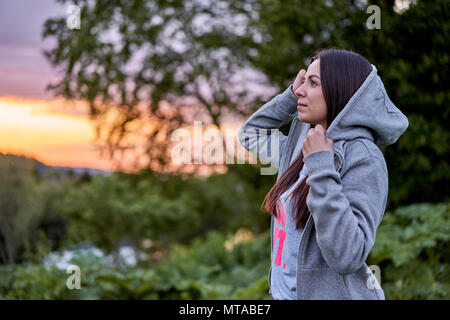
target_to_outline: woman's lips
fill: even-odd
[[[306,108],[306,105],[300,104],[298,104],[297,108],[298,110]]]

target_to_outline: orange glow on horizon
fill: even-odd
[[[0,97],[0,152],[26,156],[31,157],[48,165],[95,168],[107,170],[112,170],[112,164],[107,160],[100,158],[94,150],[94,144],[95,134],[94,127],[87,114],[83,115],[82,104],[69,104],[70,110],[61,98],[50,101],[41,99],[27,99],[11,97]]]
[[[94,122],[89,118],[88,105],[80,101],[70,102],[60,98],[50,100],[13,97],[0,97],[0,152],[24,156],[35,159],[47,165],[56,166],[81,167],[99,169],[111,171],[115,170],[113,161],[104,156],[102,158],[96,149],[95,130]],[[142,120],[132,124],[137,131],[143,133],[153,127],[148,120]],[[138,145],[145,143],[145,138],[131,135],[126,142]],[[221,131],[231,130],[236,132],[238,128],[237,123],[229,123],[221,126]],[[132,163],[133,158],[125,157],[121,162],[126,169]],[[202,132],[215,127],[203,123]],[[192,133],[192,125],[182,126]]]

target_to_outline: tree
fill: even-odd
[[[265,36],[257,48],[258,54],[250,60],[253,65],[267,75],[270,82],[275,82],[281,88],[288,86],[304,62],[299,60],[311,56],[317,49],[333,46],[352,50],[361,54],[376,66],[391,99],[408,117],[410,124],[404,135],[393,145],[381,148],[385,156],[389,171],[390,189],[388,207],[417,202],[439,202],[448,198],[449,193],[450,167],[447,159],[450,158],[450,132],[448,128],[450,110],[448,85],[449,45],[450,41],[449,34],[450,25],[449,2],[444,0],[432,1],[407,1],[408,6],[402,9],[397,6],[398,1],[390,0],[367,1],[367,5],[360,1],[331,0],[317,1],[279,1],[261,0],[255,2],[255,8],[258,12],[258,18],[250,21],[249,26],[258,28]],[[369,16],[367,9],[369,5],[376,5],[380,8],[381,22],[381,29],[367,29],[366,22]]]
[[[132,149],[147,158],[148,167],[160,168],[167,164],[170,134],[176,129],[197,119],[219,126],[222,118],[228,114],[249,114],[245,104],[263,101],[244,85],[249,82],[239,71],[247,66],[246,51],[251,40],[243,31],[250,8],[239,1],[228,2],[215,0],[206,3],[194,0],[164,1],[78,1],[60,0],[64,4],[72,3],[79,6],[81,15],[81,29],[69,29],[66,25],[66,16],[47,20],[44,27],[43,36],[56,39],[56,47],[45,53],[51,63],[62,72],[62,79],[48,87],[56,94],[69,98],[88,100],[90,107],[90,115],[97,124],[97,138],[107,140],[103,151],[108,150],[111,158],[117,153]]]
[[[39,200],[39,196],[35,187],[35,183],[31,177],[31,168],[33,161],[23,158],[8,156],[2,156],[0,159],[0,178],[2,182],[0,186],[0,261],[7,264],[14,264],[17,260],[20,249],[22,249],[27,240],[31,240],[34,234],[42,212],[42,206]]]
[[[363,55],[376,66],[391,99],[409,118],[410,126],[396,144],[381,149],[387,161],[390,178],[390,195],[387,207],[423,201],[439,202],[448,195],[450,139],[449,122],[448,52],[450,22],[448,1],[408,1],[409,7],[401,9],[395,0],[364,1],[360,0],[283,1],[277,0],[210,1],[206,3],[192,0],[164,1],[75,1],[81,8],[81,30],[68,30],[64,18],[47,20],[43,36],[56,38],[58,46],[46,53],[51,62],[63,72],[62,80],[51,87],[56,93],[71,98],[87,99],[91,104],[91,115],[101,123],[97,131],[106,130],[109,151],[141,148],[149,157],[148,162],[157,161],[164,166],[167,159],[167,138],[172,131],[202,114],[212,123],[218,125],[225,114],[249,115],[273,94],[287,87],[317,49],[335,46],[355,51]],[[367,11],[369,4],[380,7],[381,29],[368,29],[366,23],[370,15]],[[244,78],[234,83],[232,79],[238,68],[245,68],[261,76],[250,81]],[[145,138],[139,143],[125,137],[133,128],[139,130]],[[117,111],[115,121],[110,126],[103,120],[108,108]],[[254,95],[257,83],[265,85],[265,95]]]

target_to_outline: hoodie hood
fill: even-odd
[[[378,145],[390,145],[396,142],[400,136],[404,133],[409,125],[408,119],[393,103],[389,98],[384,86],[379,76],[378,77],[376,67],[372,64],[372,70],[363,83],[336,117],[326,131],[326,137],[334,141],[345,140],[353,140],[357,138],[368,138]]]

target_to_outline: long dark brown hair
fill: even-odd
[[[342,49],[330,48],[317,51],[311,59],[310,64],[317,59],[319,59],[323,95],[327,106],[327,128],[362,84],[372,70],[370,62],[362,56],[354,52]],[[272,216],[277,217],[277,201],[282,194],[299,179],[299,175],[304,165],[302,151],[300,154],[285,171],[270,190],[263,201],[261,208],[266,211]],[[307,176],[305,176],[298,185],[291,193],[293,208],[292,213],[294,221],[296,221],[296,229],[304,228],[310,213],[306,203],[306,198],[309,192],[309,186],[306,182]]]

